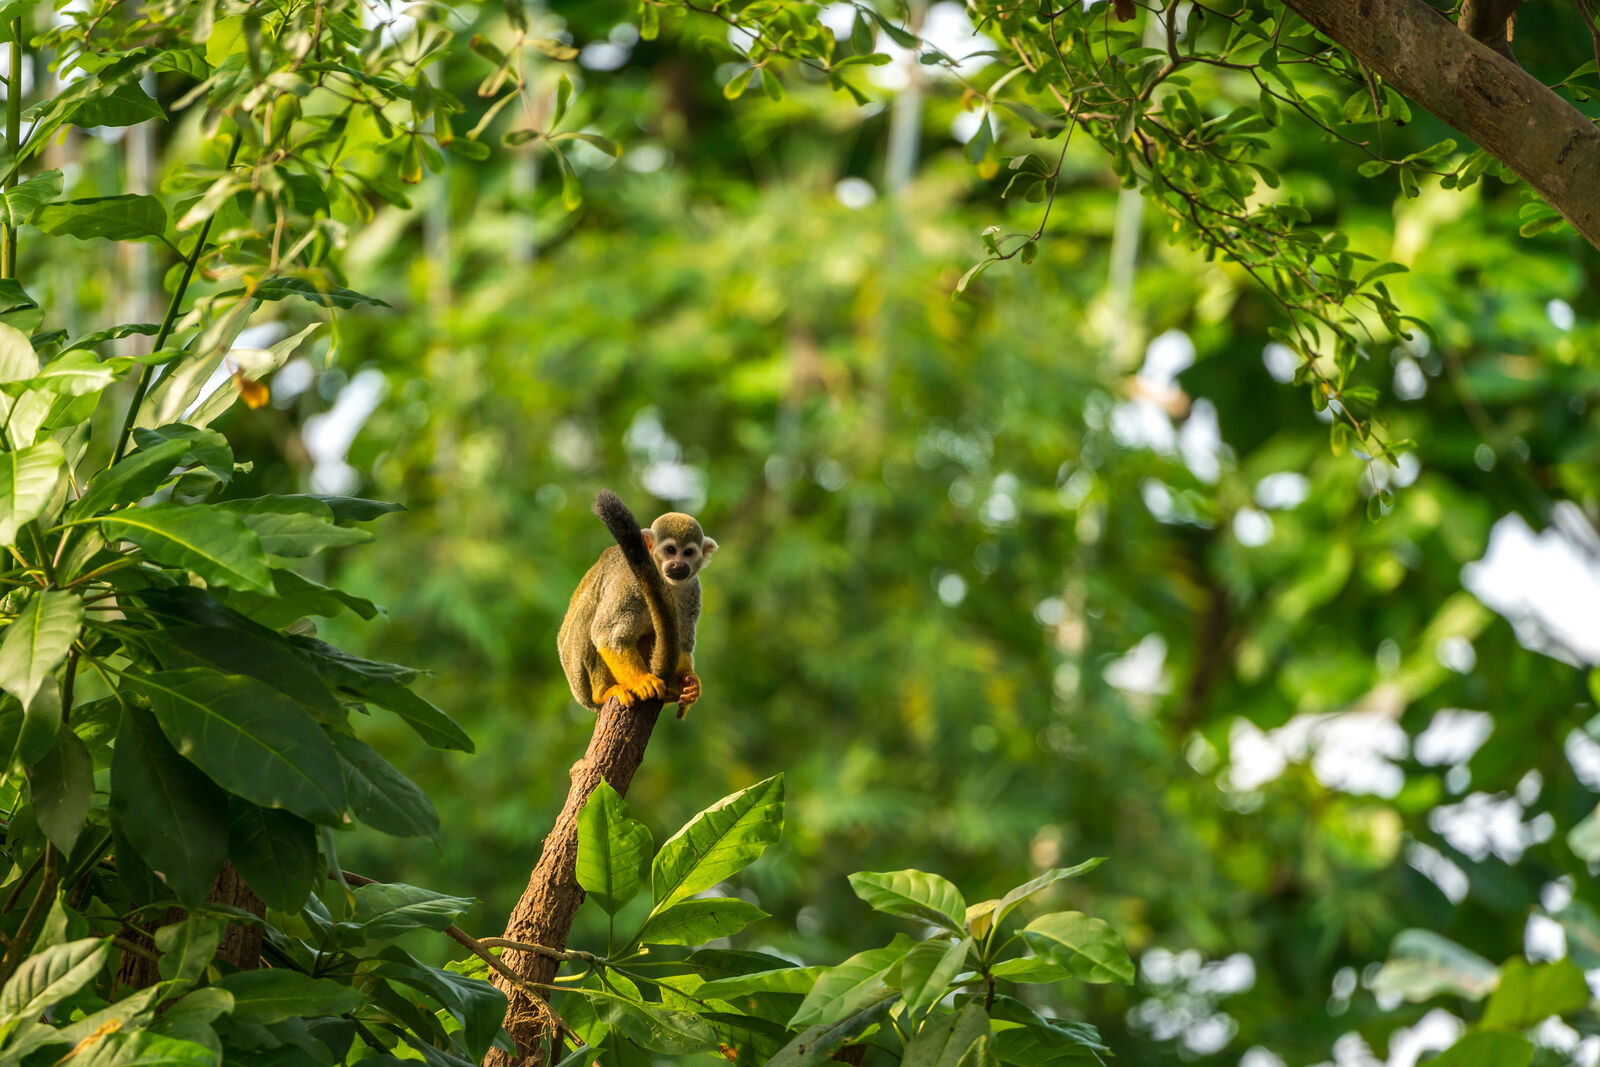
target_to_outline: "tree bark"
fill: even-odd
[[[505,939],[564,950],[571,925],[585,894],[576,881],[577,818],[585,802],[602,779],[624,796],[639,765],[663,705],[661,701],[643,701],[625,709],[613,697],[598,712],[596,726],[585,756],[571,768],[569,796],[546,841],[527,887],[507,922]],[[515,1056],[491,1048],[483,1067],[508,1067],[513,1064],[540,1064],[542,1042],[555,1038],[555,1018],[544,995],[535,996],[496,972],[491,978],[510,1000],[504,1025],[516,1044]],[[561,961],[508,949],[502,958],[526,982],[537,985],[552,982]]]
[[[258,968],[264,930],[260,926],[230,924],[226,928],[216,957],[243,970]],[[265,905],[243,880],[230,862],[225,862],[215,879],[206,899],[208,903],[220,903],[239,908],[264,918]],[[161,980],[156,961],[131,952],[123,953],[117,976],[117,984],[135,989],[146,988]],[[152,931],[161,925],[182,921],[187,914],[183,909],[172,908],[162,922],[150,927]],[[155,945],[148,935],[140,935],[133,940],[153,950]]]
[[[1576,108],[1511,61],[1462,30],[1420,0],[1285,0],[1285,5],[1346,49],[1408,98],[1466,136],[1519,174],[1594,247],[1600,248],[1600,130]]]

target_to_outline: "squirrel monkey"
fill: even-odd
[[[697,575],[718,547],[692,516],[672,511],[657,518],[649,528],[641,530],[624,504],[612,492],[601,491],[593,508],[619,543],[606,549],[580,582],[571,599],[558,636],[560,659],[576,701],[596,711],[612,696],[625,708],[642,699],[677,700],[680,719],[702,693],[692,657],[702,598]],[[667,646],[678,645],[677,664],[665,670],[670,682],[650,670],[658,633],[668,632]]]

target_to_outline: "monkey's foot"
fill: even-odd
[[[698,700],[701,694],[701,683],[697,676],[691,671],[683,675],[679,680],[678,710],[677,717],[681,719],[685,717],[690,706]]]
[[[629,690],[636,698],[645,699],[665,699],[667,692],[666,683],[659,677],[653,674],[646,673],[639,676],[635,682],[629,686]]]

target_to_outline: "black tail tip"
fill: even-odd
[[[608,489],[601,489],[595,497],[592,509],[594,514],[611,529],[638,529],[638,523],[634,515],[617,494]]]

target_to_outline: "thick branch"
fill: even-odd
[[[1517,65],[1463,31],[1421,0],[1286,0],[1284,4],[1341,45],[1412,101],[1461,132],[1521,176],[1591,244],[1600,249],[1600,130],[1578,110]]]
[[[602,778],[624,795],[641,761],[662,707],[661,701],[643,701],[625,710],[613,697],[599,710],[595,730],[584,758],[570,768],[571,785],[566,802],[545,844],[524,894],[508,920],[505,940],[563,949],[575,915],[585,895],[575,879],[578,813]],[[498,972],[492,979],[510,1000],[505,1024],[518,1049],[515,1057],[493,1048],[484,1061],[484,1067],[506,1067],[517,1063],[540,1064],[540,1043],[552,1036],[556,1022],[546,1002]],[[501,958],[523,982],[535,986],[551,983],[562,960],[508,949]]]

